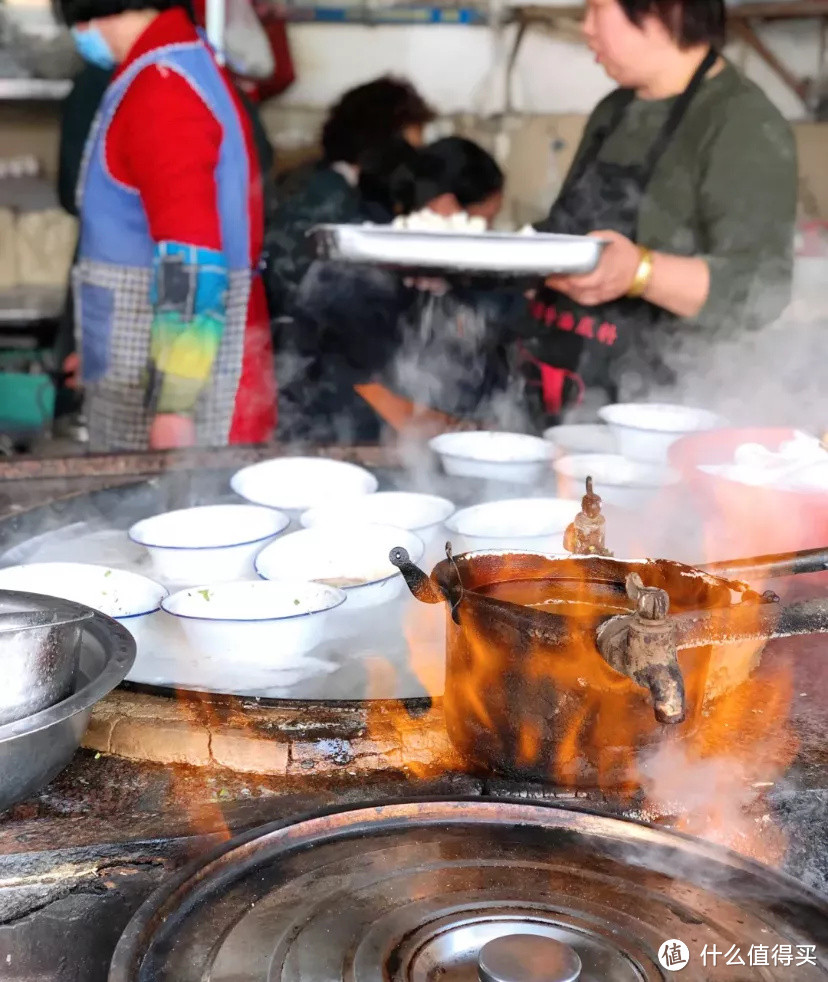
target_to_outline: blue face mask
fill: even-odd
[[[82,31],[73,26],[71,31],[76,48],[83,59],[103,69],[111,69],[115,67],[115,59],[109,46],[97,27],[91,25]]]

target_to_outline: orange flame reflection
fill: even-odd
[[[199,834],[203,833],[215,835],[220,843],[227,841],[233,836],[225,816],[221,803],[217,797],[212,801],[199,800],[197,806],[188,807],[189,796],[184,775],[180,773],[178,768],[174,767],[170,769],[170,782],[174,793],[178,784],[182,787],[176,797],[181,799],[187,812],[195,833]],[[175,697],[185,702],[198,724],[208,732],[221,728],[225,723],[227,715],[233,711],[213,700],[208,692],[201,692],[197,690],[177,690]]]
[[[463,763],[446,735],[439,698],[443,693],[445,672],[440,658],[434,658],[436,645],[441,653],[444,648],[443,608],[439,606],[425,606],[412,599],[406,605],[403,617],[403,629],[408,651],[408,670],[412,672],[428,696],[422,700],[388,700],[383,696],[393,689],[391,674],[395,671],[386,658],[379,653],[367,660],[368,672],[366,695],[368,702],[366,731],[369,741],[392,746],[399,755],[400,768],[416,779],[427,779],[463,770]],[[394,758],[389,755],[385,763],[391,763]]]

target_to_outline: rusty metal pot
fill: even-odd
[[[771,633],[807,633],[828,630],[828,606],[823,599],[783,608],[772,595],[758,596],[744,584],[715,577],[692,567],[666,560],[626,561],[592,554],[561,558],[532,554],[481,552],[453,557],[447,545],[448,557],[427,576],[399,548],[390,555],[415,597],[427,603],[448,604],[444,709],[450,739],[468,762],[480,769],[577,786],[622,782],[637,752],[693,733],[700,723],[717,639],[749,646],[755,660]],[[515,602],[516,594],[525,594],[531,603]]]

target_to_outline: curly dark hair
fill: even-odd
[[[331,110],[322,132],[322,142],[324,157],[327,162],[341,161],[356,165],[363,155],[374,147],[383,144],[409,126],[422,125],[434,119],[434,113],[410,82],[389,76],[385,76],[347,91]]]
[[[422,150],[420,155],[419,176],[417,183],[414,204],[416,208],[424,207],[429,201],[445,193],[453,194],[462,208],[478,204],[502,190],[504,185],[504,174],[494,159],[486,150],[472,141],[456,135],[438,140]]]
[[[472,141],[456,136],[441,139],[420,150],[413,148],[401,137],[397,136],[360,157],[359,190],[364,203],[373,214],[378,207],[387,221],[397,214],[406,214],[420,209],[444,194],[452,194],[462,208],[479,204],[503,189],[504,175],[494,159],[481,147]]]
[[[51,0],[53,12],[57,20],[70,27],[96,19],[119,14],[129,10],[143,10],[150,9],[160,12],[180,7],[187,13],[191,20],[195,19],[191,0]]]
[[[389,221],[395,214],[408,212],[414,209],[416,184],[420,169],[421,153],[400,136],[394,136],[383,144],[373,147],[360,157],[358,186],[363,203],[372,215],[385,214],[384,220]]]
[[[646,14],[653,14],[661,20],[676,40],[680,47],[685,48],[700,44],[709,44],[718,49],[724,45],[726,32],[726,19],[725,0],[619,0],[620,5],[632,23],[639,25]]]

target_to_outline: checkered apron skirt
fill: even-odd
[[[83,352],[84,324],[89,331],[91,318],[85,318],[84,305],[93,297],[96,304],[106,303],[110,312],[108,338],[99,340],[108,346],[107,370],[101,378],[85,382],[85,405],[91,448],[94,452],[147,450],[152,415],[145,408],[146,378],[153,310],[149,300],[152,277],[152,269],[111,265],[93,260],[79,260],[73,271],[77,351]],[[247,271],[230,271],[225,326],[210,380],[200,396],[195,409],[194,419],[197,446],[222,446],[228,443],[241,371],[247,311],[252,279]]]

